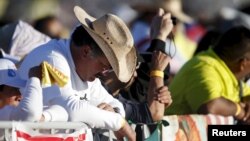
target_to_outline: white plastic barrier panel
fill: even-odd
[[[86,126],[87,125],[83,123],[65,122],[46,122],[42,123],[22,122],[0,122],[0,128],[5,129],[5,140],[10,141],[93,141],[93,137],[91,129]],[[7,134],[10,128],[11,134]]]

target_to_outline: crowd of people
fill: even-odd
[[[75,6],[73,10],[76,18],[80,22],[72,31],[70,37],[66,39],[62,38],[62,27],[54,16],[38,20],[33,25],[20,20],[1,27],[0,32],[0,45],[1,49],[0,60],[0,120],[6,121],[10,120],[38,122],[65,121],[77,121],[86,123],[91,129],[103,129],[112,130],[119,141],[126,137],[129,141],[137,140],[136,133],[128,122],[150,124],[161,121],[165,115],[210,114],[234,117],[238,124],[250,124],[250,85],[246,83],[250,73],[250,28],[245,25],[233,25],[224,32],[217,30],[209,30],[196,23],[193,18],[181,13],[180,0],[175,3],[168,2],[164,6],[162,2],[148,10],[148,7],[132,7],[140,9],[141,15],[131,25],[127,25],[122,19],[114,14],[107,13],[98,18],[93,17],[80,6]],[[49,63],[52,73],[58,76],[50,75],[51,83],[45,83],[46,69],[45,63]],[[188,26],[193,26],[189,30],[185,30]],[[173,9],[177,5],[177,12]]]

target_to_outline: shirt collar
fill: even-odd
[[[76,72],[75,70],[76,70],[75,66],[71,52],[70,47],[70,43],[71,39],[67,40],[65,45],[66,45],[67,58],[68,60],[71,71],[71,73],[74,73],[70,76],[74,78],[71,78],[75,80],[72,80],[73,87],[76,87],[73,89],[79,90],[83,90],[88,88],[88,83],[81,80],[79,76]]]
[[[212,48],[209,48],[207,52],[210,56],[214,58],[218,61],[220,65],[222,65],[224,69],[228,72],[229,75],[230,73],[234,85],[238,87],[239,83],[238,85],[238,81],[235,76],[229,68],[221,58],[214,52]]]

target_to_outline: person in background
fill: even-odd
[[[209,47],[214,46],[215,43],[217,43],[217,41],[221,35],[221,32],[219,30],[213,29],[211,29],[207,31],[199,41],[197,45],[197,47],[194,53],[194,55],[198,54],[199,52],[207,50]]]
[[[48,106],[52,104],[57,104],[62,106],[67,110],[69,117],[69,121],[81,121],[86,123],[93,128],[100,128],[115,131],[118,139],[126,137],[131,141],[135,141],[135,133],[124,118],[125,114],[124,109],[121,103],[110,95],[101,84],[98,76],[108,70],[113,69],[120,81],[128,82],[135,70],[136,64],[136,51],[133,44],[133,38],[126,24],[118,17],[112,14],[107,14],[97,19],[91,16],[79,6],[74,6],[74,12],[81,25],[77,26],[69,39],[53,40],[35,49],[27,55],[18,69],[22,78],[27,79],[29,69],[45,61],[52,65],[61,76],[67,80],[65,86],[59,87],[54,85],[51,87],[43,89],[44,105]]]
[[[202,34],[203,36],[204,29],[199,26],[194,19],[185,13],[182,8],[182,0],[148,0],[147,2],[142,1],[134,4],[132,6],[139,14],[138,18],[134,20],[131,25],[131,30],[135,41],[136,47],[140,53],[149,52],[148,47],[149,49],[150,43],[150,24],[153,17],[157,11],[157,9],[161,7],[167,12],[171,13],[172,18],[174,25],[171,35],[165,40],[167,41],[165,46],[164,51],[172,57],[170,64],[170,70],[169,77],[170,77],[169,81],[171,81],[174,76],[179,70],[187,60],[188,60],[192,57],[194,52],[196,48],[196,44],[199,39]]]
[[[0,120],[6,121],[10,120],[35,121],[68,121],[68,115],[65,109],[57,105],[52,106],[43,111],[43,105],[42,101],[43,101],[42,91],[41,78],[42,76],[41,71],[41,67],[37,66],[30,69],[29,76],[29,80],[26,81],[21,79],[16,69],[15,64],[11,61],[7,59],[1,58],[0,61]],[[61,115],[56,117],[57,111],[61,111]],[[50,116],[55,114],[53,120]]]
[[[165,114],[169,115],[174,114],[182,115],[183,114],[193,114],[197,113],[204,114],[216,114],[226,116],[234,116],[236,120],[250,125],[250,87],[241,81],[250,73],[250,30],[243,26],[236,26],[226,31],[215,45],[207,50],[200,53],[195,56],[183,66],[183,67],[170,84],[169,88],[172,94],[172,98],[174,102],[169,108],[165,110]]]
[[[66,29],[63,25],[59,19],[54,16],[50,15],[51,16],[46,16],[42,18],[35,20],[33,24],[34,29],[35,29],[48,36],[53,39],[58,39],[67,37],[66,33]]]
[[[0,117],[1,120],[22,120],[35,121],[39,121],[42,115],[42,90],[39,77],[38,75],[30,76],[30,80],[26,82],[26,81],[21,79],[18,74],[14,63],[9,60],[5,59],[0,59],[1,68],[0,69],[0,76],[1,74],[0,81],[0,103],[1,113],[2,113]],[[36,105],[36,107],[31,107],[28,103],[32,102],[33,102],[34,103],[30,105]],[[25,86],[27,86],[26,90]],[[23,92],[21,95],[21,91]]]
[[[19,60],[23,58],[25,56],[32,50],[36,47],[48,42],[51,38],[44,34],[36,30],[28,23],[24,21],[20,20],[13,22],[6,25],[0,28],[0,47],[5,53],[18,59]]]

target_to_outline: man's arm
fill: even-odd
[[[66,110],[66,109],[59,105],[52,105],[50,106],[46,109],[44,110],[42,114],[42,118],[40,119],[41,123],[43,121],[49,122],[56,121],[68,121],[68,114]]]
[[[200,106],[197,112],[201,114],[208,114],[208,113],[221,115],[226,116],[234,116],[235,118],[236,119],[242,121],[245,115],[244,105],[243,105],[239,103],[235,103],[229,100],[222,97],[220,97],[203,104]]]
[[[113,107],[113,109],[124,117],[125,117],[125,111],[123,106],[121,102],[115,98],[110,94],[107,91],[102,85],[99,79],[96,79],[92,84],[90,103],[97,106],[101,104],[109,105]]]
[[[104,110],[90,104],[86,101],[75,100],[74,96],[71,96],[67,101],[68,102],[65,108],[67,108],[67,111],[69,115],[69,121],[79,121],[84,122],[89,125],[90,125],[91,128],[95,128],[108,129],[113,131],[117,131],[118,133],[122,133],[122,135],[132,139],[135,138],[135,133],[131,127],[130,127],[126,121],[120,114]]]
[[[243,118],[242,122],[246,124],[250,124],[250,96],[247,96],[243,97],[243,98],[241,106],[242,104],[243,106],[241,110],[244,110],[245,112],[245,114]]]
[[[242,124],[250,124],[250,96],[249,95],[242,97],[241,103],[236,103],[222,97],[217,98],[203,104],[199,107],[198,112],[198,113],[205,114],[211,113],[214,114],[218,114],[226,116],[232,116]]]
[[[39,66],[35,67],[33,67],[29,72],[29,79],[27,82],[26,87],[23,93],[22,94],[22,98],[19,104],[11,113],[10,120],[15,120],[34,121],[39,121],[42,115],[43,105],[43,100],[41,83],[40,78],[41,80],[41,67]]]
[[[149,109],[151,113],[153,120],[154,121],[158,121],[162,119],[164,115],[165,105],[164,103],[161,103],[162,97],[158,97],[164,94],[167,98],[167,105],[170,105],[172,101],[170,94],[170,93],[165,85],[164,87],[164,75],[163,71],[166,67],[170,60],[170,57],[160,51],[155,51],[154,53],[153,51],[152,63],[151,61],[152,66],[151,71],[150,80],[149,84],[148,97],[147,97]],[[162,76],[158,75],[157,72],[159,73],[162,73]],[[155,72],[157,73],[155,74],[151,73],[154,72]]]
[[[158,50],[160,49],[158,48],[163,48],[166,46],[160,47],[156,47],[151,45],[150,49],[158,49],[154,51],[153,50],[152,60],[151,58],[151,63],[150,80],[148,92],[148,97],[147,97],[149,109],[151,113],[153,120],[153,121],[157,121],[161,120],[164,115],[165,105],[165,104],[160,102],[164,102],[164,96],[167,97],[165,100],[167,106],[171,104],[172,100],[169,92],[166,86],[164,86],[164,72],[163,72],[169,63],[171,57],[159,50],[165,50],[163,49]],[[158,13],[153,19],[153,20],[151,24],[151,38],[157,42],[163,42],[165,43],[167,37],[170,33],[172,31],[173,25],[170,14],[163,11],[163,9],[159,9]],[[155,44],[158,45],[162,45],[160,44]]]

